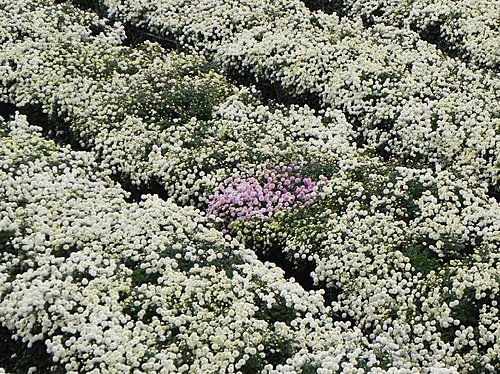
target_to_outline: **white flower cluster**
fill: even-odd
[[[56,147],[54,143],[46,140],[20,115],[10,123],[1,122],[0,128],[0,322],[29,347],[39,341],[44,342],[52,359],[70,373],[121,373],[132,372],[165,373],[195,372],[199,373],[242,372],[284,373],[301,372],[301,368],[338,368],[322,372],[358,373],[358,368],[372,366],[375,373],[382,373],[381,363],[373,352],[366,347],[366,340],[358,329],[333,320],[319,291],[306,292],[298,284],[284,280],[282,271],[271,264],[259,262],[253,252],[217,231],[193,208],[183,208],[155,196],[145,195],[140,203],[125,203],[126,192],[111,183],[108,172],[100,171],[92,154]]]
[[[500,2],[496,0],[417,0],[342,0],[341,10],[350,16],[361,17],[371,23],[383,23],[399,27],[406,27],[416,31],[425,39],[438,44],[472,65],[498,72],[500,68]]]
[[[182,45],[195,47],[227,71],[250,75],[280,87],[288,94],[299,100],[319,101],[322,106],[342,110],[368,143],[405,160],[420,158],[430,163],[459,168],[467,175],[475,174],[498,186],[500,148],[498,78],[469,70],[463,63],[447,57],[412,31],[379,24],[364,29],[362,23],[319,12],[313,14],[299,1],[266,1],[206,0],[194,2],[179,0],[96,0],[95,3],[106,6],[111,17],[134,24],[161,35],[177,38]]]
[[[112,45],[107,34],[119,32],[108,28],[94,36],[91,31],[104,22],[77,9],[50,5],[50,1],[18,1],[15,7],[1,9],[0,27],[3,45],[0,56],[3,68],[0,80],[0,100],[22,106],[39,108],[49,115],[51,122],[59,122],[73,142],[98,153],[101,165],[142,188],[156,182],[178,201],[185,203],[203,202],[221,182],[239,171],[264,168],[267,162],[277,163],[329,155],[334,159],[359,157],[353,140],[355,132],[339,111],[328,110],[317,116],[313,110],[301,107],[269,107],[260,102],[254,89],[238,89],[213,70],[203,58],[195,54],[169,53],[156,44],[146,43],[136,48]]]
[[[456,368],[461,372],[495,372],[500,362],[500,316],[498,303],[500,299],[500,204],[483,196],[474,181],[465,182],[446,172],[433,175],[428,171],[372,164],[343,169],[340,175],[325,174],[330,184],[318,191],[324,197],[312,206],[297,206],[290,211],[277,214],[269,221],[233,222],[232,229],[244,243],[252,243],[257,250],[282,250],[299,269],[304,263],[314,263],[313,279],[332,294],[334,309],[344,317],[351,317],[376,346],[390,347],[399,366],[412,361],[423,367],[430,365]]]

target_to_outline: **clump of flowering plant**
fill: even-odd
[[[216,216],[227,222],[238,220],[243,220],[247,221],[256,218],[267,221],[276,210],[287,211],[297,204],[304,204],[308,206],[314,203],[318,197],[317,193],[318,185],[328,185],[327,177],[322,177],[317,181],[302,175],[300,165],[293,166],[278,166],[264,173],[260,178],[253,175],[246,177],[235,177],[228,181],[228,185],[217,192],[212,196],[208,207],[208,213]]]

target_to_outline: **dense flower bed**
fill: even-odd
[[[500,43],[500,2],[496,0],[423,0],[408,0],[404,1],[392,0],[307,0],[312,5],[320,5],[324,7],[333,7],[353,17],[361,17],[368,23],[383,23],[400,27],[412,28],[423,37],[461,59],[475,66],[491,70],[498,73],[500,68],[500,51],[498,47]]]
[[[335,301],[334,308],[345,317],[351,317],[375,344],[390,344],[401,362],[418,362],[420,366],[443,364],[457,367],[459,372],[492,371],[499,365],[500,340],[498,334],[500,326],[498,303],[500,288],[500,223],[498,219],[500,205],[477,192],[477,187],[443,171],[435,178],[424,171],[374,163],[370,165],[359,165],[330,173],[327,165],[314,165],[300,171],[301,180],[311,180],[310,185],[321,175],[311,204],[299,203],[273,212],[272,216],[242,214],[251,204],[238,204],[248,196],[248,183],[238,183],[245,188],[226,188],[221,195],[215,195],[212,205],[221,225],[249,246],[263,252],[283,251],[296,268],[312,263],[315,268],[312,275],[316,283],[323,285]],[[475,187],[475,194],[469,194],[471,187]]]
[[[410,31],[380,25],[364,28],[362,23],[310,11],[299,1],[201,1],[97,0],[73,2],[100,5],[101,16],[58,0],[0,0],[0,110],[28,113],[32,125],[18,112],[11,119],[0,117],[0,345],[15,341],[9,352],[24,351],[0,359],[0,372],[303,373],[493,373],[500,364],[500,203],[490,195],[499,180],[498,80],[492,75],[470,70],[444,55]],[[250,76],[276,85],[300,102],[320,102],[322,109],[274,103],[255,88],[235,85],[223,72]],[[131,43],[132,33],[149,31],[182,44],[182,52],[151,42]],[[289,274],[308,279],[301,287]],[[281,268],[262,259],[277,259]],[[116,20],[101,18],[106,11]]]
[[[207,0],[196,2],[173,0],[96,0],[90,2],[106,7],[110,16],[150,30],[160,35],[175,38],[184,46],[192,46],[202,52],[226,71],[247,74],[281,87],[286,93],[300,101],[316,101],[323,107],[341,109],[369,144],[406,161],[418,159],[448,167],[460,167],[464,173],[477,175],[498,187],[499,121],[499,79],[469,70],[457,61],[445,56],[431,44],[423,41],[412,31],[378,24],[366,29],[358,22],[321,13],[312,13],[299,1],[265,1]]]
[[[40,6],[40,2],[27,1],[3,9],[0,25],[2,30],[0,58],[4,67],[0,83],[0,100],[18,105],[38,108],[49,115],[49,119],[64,121],[66,125],[56,130],[65,131],[70,141],[98,153],[102,164],[140,188],[145,188],[155,183],[167,191],[168,195],[183,203],[204,202],[219,184],[239,171],[262,168],[269,162],[275,163],[314,158],[353,159],[361,155],[353,144],[354,132],[341,113],[328,110],[318,117],[309,108],[265,106],[253,89],[238,88],[216,73],[201,56],[166,51],[156,44],[146,43],[134,48],[113,45],[120,42],[121,29],[103,25],[97,17],[69,7]]]
[[[284,280],[282,271],[272,265],[259,262],[253,253],[211,227],[197,211],[191,208],[183,208],[154,196],[145,196],[140,203],[125,203],[126,192],[111,183],[108,171],[102,171],[91,154],[57,147],[53,142],[45,140],[22,116],[8,124],[2,122],[0,129],[0,245],[3,253],[0,262],[0,323],[13,331],[14,336],[30,346],[38,341],[44,341],[55,362],[63,366],[68,373],[87,372],[211,372],[288,372],[292,369],[341,366],[346,369],[380,364],[373,352],[365,348],[366,340],[358,329],[333,321],[331,309],[325,306],[320,292],[306,292],[298,284]]]

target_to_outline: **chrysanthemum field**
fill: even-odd
[[[357,373],[500,373],[500,1],[493,0],[0,0],[0,373]]]

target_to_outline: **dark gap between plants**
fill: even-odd
[[[30,348],[19,340],[15,340],[11,331],[4,327],[0,327],[0,367],[4,369],[9,373],[16,374],[26,374],[31,366],[36,366],[37,372],[41,373],[62,374],[67,373],[63,366],[52,361],[52,356],[46,352],[46,347],[43,341],[38,341]]]
[[[274,263],[278,266],[284,271],[287,278],[293,277],[298,283],[302,285],[305,290],[317,290],[321,288],[313,284],[313,280],[310,275],[312,271],[314,271],[315,267],[312,263],[308,263],[300,270],[289,260],[280,248],[274,247],[268,250],[264,253],[260,254],[261,260],[270,262]]]
[[[339,287],[326,287],[326,282],[321,282],[315,286],[311,273],[316,269],[316,264],[312,261],[302,261],[298,264],[290,260],[279,243],[274,243],[264,251],[260,251],[254,247],[259,247],[260,243],[247,243],[247,245],[255,251],[260,261],[273,263],[278,267],[284,271],[286,280],[292,278],[306,291],[311,291],[324,290],[323,297],[326,306],[330,306],[333,302],[338,301],[342,291]],[[356,323],[355,319],[348,316],[343,318],[340,313],[334,316],[335,321],[350,322],[352,327]]]
[[[16,106],[8,103],[0,102],[0,116],[7,120],[12,116],[14,116],[16,111]]]
[[[492,185],[489,185],[488,188],[487,194],[488,196],[493,198],[497,201],[500,202],[500,187],[496,187]]]
[[[459,56],[458,52],[453,48],[440,36],[441,32],[441,24],[435,24],[430,26],[424,30],[419,30],[414,23],[410,27],[411,30],[418,34],[421,39],[435,46],[442,52],[449,57],[463,61]]]
[[[298,105],[302,106],[306,105],[310,108],[319,111],[322,107],[318,96],[310,94],[304,94],[299,96],[299,97],[287,94],[287,90],[277,83],[273,83],[266,79],[258,78],[253,74],[238,72],[233,70],[224,72],[224,75],[232,82],[237,85],[249,87],[252,86],[257,89],[264,104],[271,107],[277,104],[280,104],[285,106]]]
[[[306,262],[300,265],[300,268],[289,260],[283,250],[277,246],[274,246],[264,253],[259,253],[259,259],[264,262],[266,261],[274,263],[284,271],[286,279],[294,278],[296,282],[300,284],[306,291],[317,290],[325,290],[324,298],[326,305],[330,305],[333,301],[336,301],[341,291],[338,289],[326,288],[324,284],[315,285],[311,276],[311,273],[315,270],[316,266],[313,262]]]
[[[331,14],[336,13],[340,17],[344,17],[347,15],[345,11],[345,3],[341,0],[303,0],[303,2],[308,9],[312,11],[321,11],[327,14]]]

